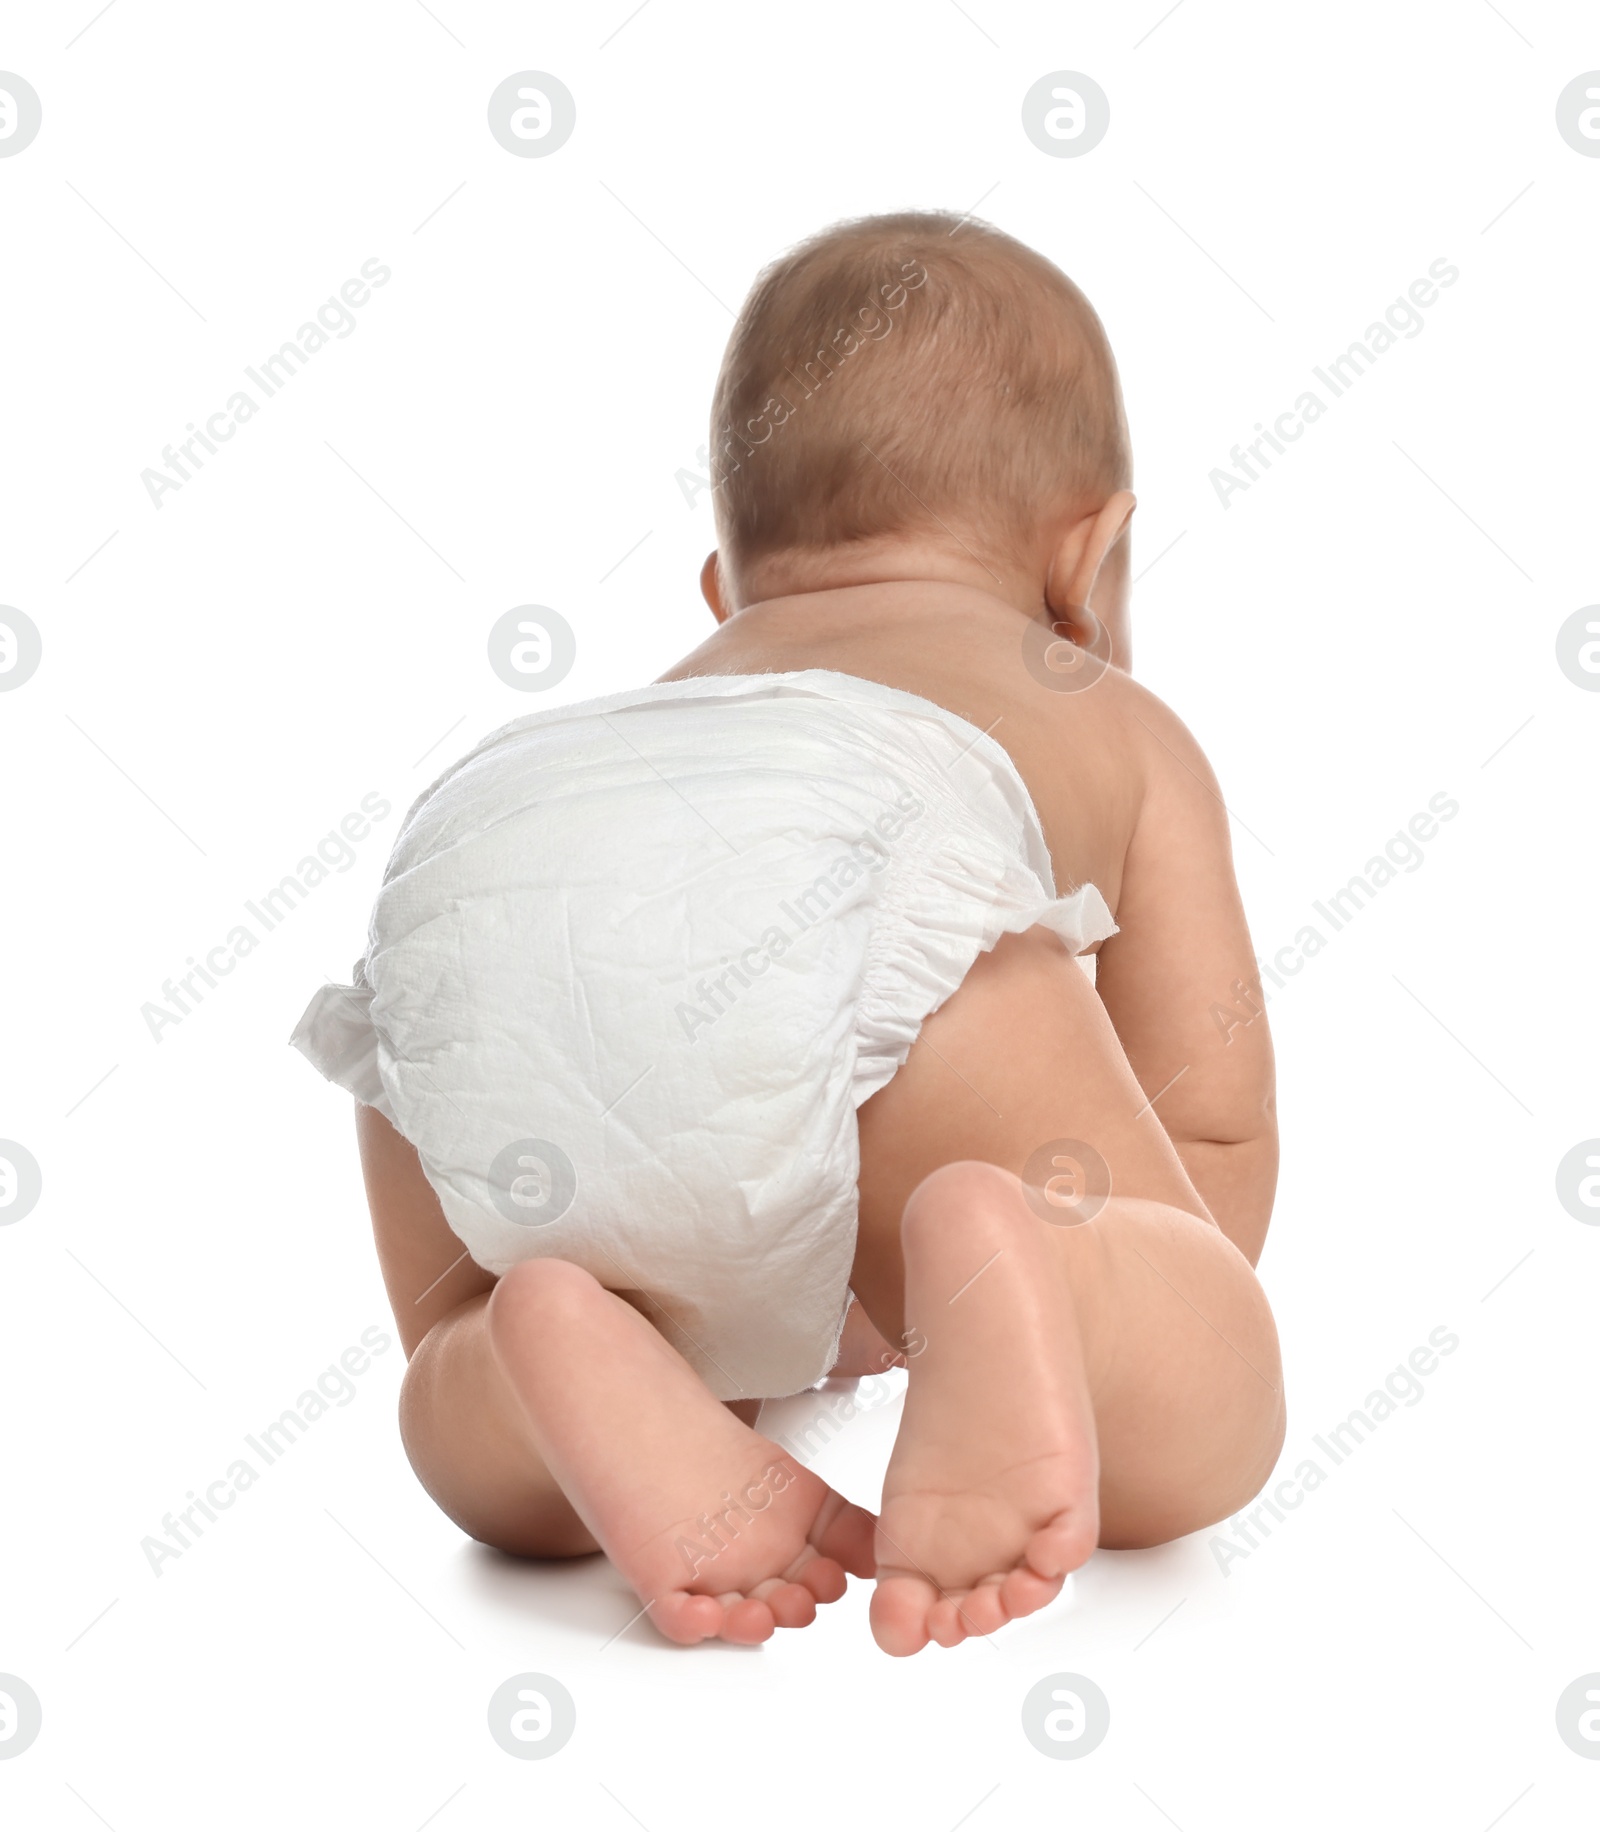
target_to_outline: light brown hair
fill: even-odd
[[[810,237],[759,274],[731,334],[714,395],[711,448],[719,544],[737,562],[905,534],[936,536],[941,527],[986,556],[1012,559],[1046,516],[1074,507],[1092,510],[1132,478],[1129,442],[1114,362],[1102,325],[1083,293],[1051,261],[986,222],[940,212],[914,212],[850,219]]]

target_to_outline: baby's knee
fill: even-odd
[[[492,1342],[501,1343],[509,1333],[516,1334],[536,1318],[548,1323],[593,1304],[595,1295],[603,1289],[587,1271],[570,1261],[553,1258],[535,1258],[516,1264],[499,1278],[488,1298],[487,1323]]]
[[[1215,1526],[1246,1509],[1258,1497],[1272,1474],[1285,1437],[1281,1410],[1265,1404],[1240,1441],[1221,1452],[1214,1467],[1188,1483],[1169,1484],[1163,1488],[1123,1492],[1107,1481],[1102,1482],[1100,1545],[1111,1550],[1151,1549]]]
[[[946,1164],[926,1175],[907,1199],[902,1218],[902,1240],[938,1238],[950,1231],[970,1235],[975,1224],[987,1220],[1004,1225],[1023,1216],[1020,1179],[999,1165],[970,1158]]]

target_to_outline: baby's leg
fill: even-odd
[[[410,1360],[401,1396],[402,1437],[417,1474],[437,1504],[474,1538],[522,1556],[569,1556],[604,1549],[634,1587],[661,1633],[686,1644],[713,1637],[749,1643],[812,1621],[817,1605],[844,1594],[846,1571],[870,1576],[872,1517],[845,1501],[720,1402],[642,1314],[568,1261],[534,1260],[513,1268],[485,1293],[487,1275],[463,1259],[412,1148],[378,1113],[362,1107],[357,1115],[369,1198],[386,1282]]]
[[[813,1620],[817,1604],[843,1596],[846,1570],[870,1576],[872,1519],[732,1414],[640,1312],[567,1261],[529,1261],[503,1276],[489,1304],[491,1345],[520,1402],[537,1455],[596,1538],[650,1609],[656,1628],[673,1640],[691,1642],[713,1636],[744,1642],[765,1640],[775,1626],[800,1627]]]
[[[778,1627],[801,1627],[845,1591],[845,1571],[871,1575],[871,1519],[735,1416],[641,1314],[570,1262],[536,1259],[514,1268],[455,1327],[454,1343],[422,1346],[418,1354],[432,1392],[409,1403],[405,1439],[414,1464],[437,1500],[478,1538],[525,1555],[569,1554],[601,1547],[634,1587],[659,1631],[674,1641],[762,1642]]]
[[[1150,1546],[1218,1520],[1253,1495],[1276,1461],[1284,1425],[1276,1331],[1252,1269],[1207,1215],[1124,1057],[1092,986],[1053,936],[1035,931],[1004,939],[925,1026],[904,1068],[861,1111],[861,1221],[852,1285],[881,1334],[907,1349],[909,1384],[904,1419],[884,1489],[872,1627],[886,1652],[911,1654],[931,1637],[946,1645],[1043,1606],[1096,1545]],[[1088,1143],[1109,1165],[1112,1195],[1086,1223],[1019,1180],[1040,1148],[1064,1139]]]

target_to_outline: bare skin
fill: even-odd
[[[872,1519],[732,1415],[642,1315],[577,1267],[556,1259],[520,1264],[498,1282],[487,1311],[490,1344],[520,1404],[533,1448],[579,1518],[648,1605],[657,1630],[680,1644],[712,1637],[752,1643],[768,1639],[775,1627],[805,1627],[819,1605],[844,1595],[847,1571],[864,1576],[872,1572]]]
[[[531,1262],[496,1282],[462,1256],[410,1146],[370,1108],[356,1114],[380,1257],[410,1364],[402,1397],[402,1437],[421,1479],[442,1508],[475,1538],[529,1556],[569,1556],[604,1548],[670,1639],[759,1641],[842,1593],[845,1572],[878,1574],[872,1632],[888,1654],[953,1643],[1043,1606],[1096,1545],[1152,1545],[1219,1520],[1252,1497],[1274,1463],[1285,1430],[1276,1335],[1253,1269],[1267,1228],[1276,1163],[1270,1044],[1229,852],[1227,818],[1204,755],[1172,713],[1113,666],[1085,692],[1050,692],[1021,663],[1026,620],[1047,608],[1063,634],[1127,658],[1127,492],[1090,514],[1066,517],[1002,586],[971,556],[912,543],[750,572],[709,561],[703,587],[722,628],[668,677],[824,667],[884,682],[947,706],[1002,742],[1033,793],[1061,886],[1094,881],[1122,926],[1101,948],[1095,985],[1044,930],[1003,939],[924,1026],[901,1072],[860,1110],[860,1220],[843,1369],[886,1365],[905,1341],[910,1390],[877,1522],[839,1498],[711,1396],[640,1314],[569,1265]],[[1089,1220],[1021,1181],[1041,1146],[1086,1140],[1110,1166],[1112,1194]]]
[[[906,1414],[886,1477],[878,1553],[881,1590],[890,1574],[918,1576],[928,1588],[875,1603],[874,1628],[886,1652],[912,1653],[930,1637],[946,1645],[1050,1600],[1029,1578],[1058,1579],[1094,1547],[1155,1545],[1223,1518],[1252,1497],[1274,1464],[1285,1430],[1280,1363],[1271,1312],[1245,1257],[1209,1215],[1120,1049],[1095,989],[1053,936],[1038,930],[1003,940],[924,1027],[902,1071],[861,1109],[861,1220],[852,1286],[883,1337],[911,1346]],[[1021,1179],[1039,1146],[1065,1138],[1095,1142],[1111,1167],[1114,1192],[1086,1223]],[[1057,1535],[1042,1558],[1036,1536],[1054,1523]],[[975,1496],[985,1503],[981,1529],[971,1515]],[[967,1563],[947,1548],[973,1542]]]
[[[642,1315],[576,1267],[557,1260],[527,1262],[497,1281],[463,1257],[412,1146],[374,1109],[357,1104],[357,1131],[382,1269],[408,1361],[400,1408],[402,1439],[419,1477],[442,1510],[477,1540],[523,1556],[573,1557],[603,1549],[634,1586],[663,1636],[687,1645],[711,1637],[752,1644],[813,1620],[817,1605],[843,1595],[847,1576],[872,1574],[871,1520],[749,1427],[754,1404],[722,1405]]]

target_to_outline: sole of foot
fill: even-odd
[[[951,1164],[925,1180],[908,1202],[902,1229],[908,1325],[926,1345],[910,1359],[905,1412],[886,1478],[876,1542],[878,1581],[869,1613],[874,1639],[890,1656],[909,1656],[933,1641],[947,1648],[1042,1608],[1059,1594],[1067,1575],[1088,1559],[1098,1540],[1098,1459],[1093,1416],[1063,1244],[1027,1203],[1017,1178],[993,1165]]]
[[[503,1276],[490,1303],[490,1331],[496,1354],[520,1399],[542,1457],[572,1506],[636,1592],[660,1634],[684,1646],[715,1638],[747,1645],[813,1622],[818,1606],[844,1596],[848,1575],[873,1576],[873,1518],[732,1414],[641,1314],[568,1261],[529,1261]]]

